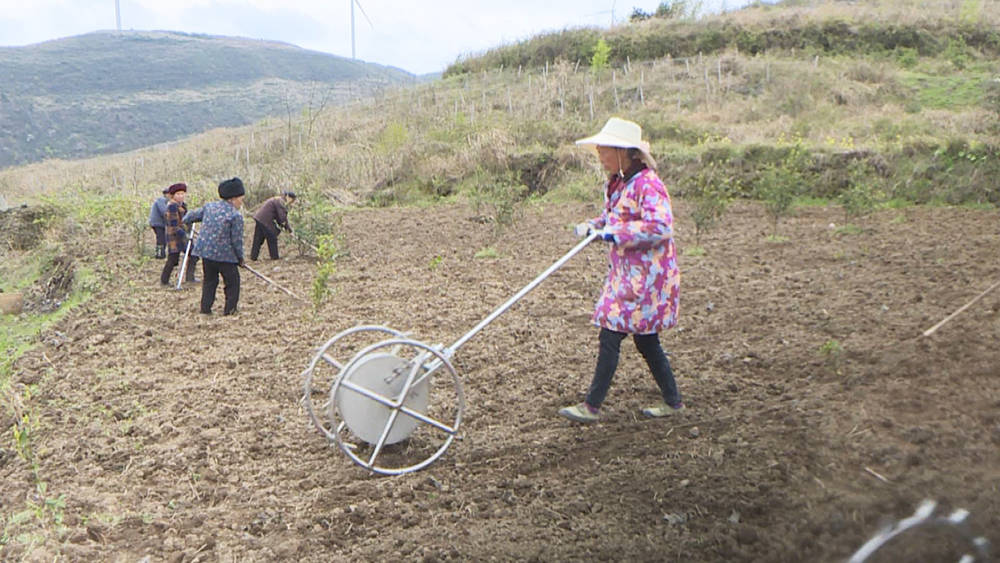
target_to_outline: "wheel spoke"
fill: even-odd
[[[374,448],[368,463],[368,467],[373,468],[375,461],[385,444],[385,442],[391,431],[399,412],[397,409],[393,409]]]
[[[329,364],[339,370],[343,370],[343,365],[337,360],[326,353],[323,353],[321,357]]]
[[[427,424],[435,427],[453,436],[457,431],[456,429],[416,411],[409,408],[404,405],[399,407],[399,411],[411,417]]]
[[[387,407],[394,408],[398,406],[397,402],[394,400],[372,391],[367,388],[358,385],[348,380],[343,380],[339,385],[362,395]]]

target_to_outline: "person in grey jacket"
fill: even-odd
[[[155,257],[161,259],[166,257],[166,253],[165,248],[167,243],[165,233],[165,213],[169,202],[166,196],[169,188],[165,188],[162,192],[164,195],[155,200],[151,206],[148,224],[154,232],[155,237],[156,251]]]
[[[203,273],[200,313],[211,315],[220,274],[224,283],[225,304],[223,315],[234,314],[237,309],[240,293],[240,280],[239,267],[244,264],[243,240],[244,232],[244,220],[239,210],[242,206],[245,193],[244,185],[239,178],[233,178],[219,183],[218,192],[222,201],[211,202],[184,215],[183,222],[187,224],[201,221],[203,225],[194,244],[192,252],[201,258]]]

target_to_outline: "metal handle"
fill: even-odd
[[[484,319],[447,349],[452,353],[512,306],[579,252],[602,233],[593,231],[542,273]]]
[[[193,239],[196,233],[194,225],[192,224],[191,234],[188,238],[184,257],[178,277],[176,289],[180,290],[185,276],[190,254],[193,244]]]

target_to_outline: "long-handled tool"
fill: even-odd
[[[189,261],[189,257],[193,246],[193,241],[196,234],[194,226],[192,224],[192,230],[187,242],[183,261],[178,275],[177,284],[175,289],[180,290],[184,279]]]
[[[249,266],[245,264],[241,266],[265,282],[273,286],[297,300],[304,302],[306,301],[293,292]]]
[[[302,245],[312,250],[313,252],[318,254],[319,252],[318,248],[303,239],[297,235],[292,231],[287,231],[290,236]]]
[[[923,332],[924,337],[930,336],[942,326],[972,305],[987,294],[999,286],[1000,286],[1000,281],[998,281],[967,303],[930,328]]]
[[[304,373],[304,405],[314,425],[357,464],[375,473],[396,475],[422,469],[441,456],[457,435],[464,405],[461,381],[450,359],[459,348],[599,236],[601,232],[592,232],[546,270],[450,346],[432,345],[410,339],[400,331],[378,326],[361,326],[339,333],[320,348]],[[388,334],[388,339],[364,347],[347,362],[341,362],[328,353],[340,340],[350,335],[354,337],[365,334]],[[326,405],[326,422],[322,421],[312,405],[312,388],[317,369],[329,365],[336,371]],[[357,440],[367,443],[370,449],[354,445]],[[391,446],[406,439],[406,446]],[[435,373],[445,377],[432,378]]]

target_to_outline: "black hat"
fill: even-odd
[[[244,195],[245,191],[243,183],[238,177],[223,181],[219,184],[218,191],[220,198],[225,199],[229,199]]]
[[[162,191],[162,193],[166,195],[169,191],[169,186],[168,188],[164,188]]]
[[[286,198],[297,199],[297,198],[296,194],[292,191],[284,191],[283,194]]]

